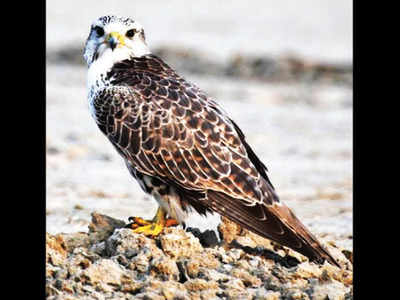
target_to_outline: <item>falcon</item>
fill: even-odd
[[[93,21],[84,51],[84,58],[88,66],[88,98],[90,111],[100,129],[123,158],[130,173],[138,182],[141,188],[158,202],[159,207],[153,220],[145,220],[139,217],[130,218],[133,231],[150,236],[159,235],[165,227],[184,223],[192,212],[204,215],[216,213],[265,238],[275,241],[296,251],[319,263],[326,261],[340,267],[332,256],[279,198],[267,175],[267,169],[246,141],[244,133],[217,102],[192,83],[186,80],[160,58],[150,52],[146,42],[143,27],[129,17],[103,16]]]

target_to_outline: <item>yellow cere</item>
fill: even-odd
[[[117,47],[120,47],[125,45],[125,37],[119,33],[117,32],[111,32],[111,33],[107,35],[106,39],[107,43],[111,38],[114,38],[118,40],[118,44]]]

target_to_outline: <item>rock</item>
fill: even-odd
[[[50,263],[54,266],[62,266],[64,263],[67,256],[67,252],[65,244],[62,238],[49,235],[50,234],[46,233],[46,263]]]
[[[109,217],[94,213],[92,222],[89,226],[89,232],[51,235],[46,234],[46,295],[48,299],[109,299],[220,299],[327,299],[347,299],[352,297],[352,266],[340,247],[330,245],[338,259],[344,263],[344,268],[340,269],[327,263],[321,265],[310,263],[307,259],[292,266],[283,263],[291,252],[265,239],[261,240],[257,237],[228,223],[221,226],[222,230],[233,230],[234,233],[225,231],[224,236],[231,240],[230,245],[222,244],[211,248],[202,246],[199,240],[191,233],[176,227],[167,228],[157,237],[153,239],[123,227],[124,222]],[[240,240],[245,246],[237,244],[231,242]]]
[[[328,283],[316,285],[314,287],[313,299],[318,300],[323,300],[327,299],[336,300],[345,300],[345,296],[347,292],[348,294],[349,289],[342,284],[336,281],[333,281]]]
[[[173,282],[168,281],[163,287],[161,290],[162,294],[167,300],[182,299],[189,300],[188,292],[185,289],[184,291],[184,287],[180,285],[177,285]]]
[[[302,263],[297,266],[296,274],[303,278],[307,278],[314,277],[319,278],[322,274],[322,270],[317,265],[308,263]]]
[[[63,241],[64,244],[68,252],[72,252],[75,248],[80,247],[90,247],[91,244],[89,234],[87,233],[81,232],[77,232],[79,233],[65,234],[66,233],[57,234],[56,237]]]
[[[269,291],[263,290],[257,290],[257,291],[255,294],[255,300],[280,300],[281,298],[281,294],[278,292]]]
[[[153,258],[153,259],[150,264],[151,268],[151,272],[155,272],[153,276],[161,276],[163,280],[178,280],[179,276],[179,271],[176,262],[168,257],[164,256],[162,256],[158,258]]]
[[[237,224],[224,217],[221,217],[221,222],[218,228],[223,240],[226,242],[224,243],[230,244],[233,240],[239,236],[242,231],[242,228]]]
[[[147,293],[142,293],[135,295],[135,299],[142,300],[165,300],[165,297],[156,293],[152,292],[145,292]]]
[[[213,289],[217,290],[218,288],[218,283],[215,281],[207,281],[203,279],[199,279],[198,278],[190,280],[186,282],[185,282],[184,286],[185,286],[187,290],[196,292],[197,291],[208,290]]]
[[[186,229],[186,232],[191,232],[195,237],[199,239],[200,242],[203,247],[212,247],[218,245],[219,243],[218,237],[216,236],[216,232],[212,230],[206,230],[203,232],[202,232],[197,228],[191,228],[191,227]]]
[[[95,285],[99,283],[103,283],[113,285],[117,285],[121,283],[121,277],[124,272],[118,264],[111,260],[107,259],[100,259],[90,266],[83,272],[83,276],[86,277],[88,283]]]
[[[91,214],[92,218],[92,222],[89,225],[89,231],[90,237],[93,243],[104,240],[112,234],[116,228],[121,228],[125,226],[125,222],[124,222],[95,212]]]
[[[145,254],[140,254],[134,257],[129,265],[129,269],[138,271],[138,272],[142,273],[146,273],[149,269],[150,266],[149,259]]]
[[[173,258],[182,257],[188,258],[198,254],[203,251],[203,248],[199,241],[199,239],[181,229],[171,228],[166,228],[165,233],[159,237],[160,244],[162,249],[165,253]]]
[[[262,283],[262,281],[258,278],[257,277],[250,274],[245,270],[237,268],[236,268],[232,270],[231,275],[237,278],[241,279],[241,280],[246,287],[259,287]]]

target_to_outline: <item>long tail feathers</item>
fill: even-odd
[[[299,252],[306,256],[312,261],[323,262],[321,261],[326,260],[331,264],[341,268],[341,267],[332,256],[320,243],[317,239],[300,221],[288,207],[283,204],[279,205],[273,205],[271,209],[279,218],[280,221],[285,225],[290,236],[300,242],[300,247],[293,249]]]
[[[239,224],[243,227],[261,236],[277,242],[294,250],[308,257],[311,261],[315,261],[321,263],[325,260],[334,265],[340,268],[341,267],[327,250],[319,243],[317,239],[299,220],[287,206],[282,203],[275,203],[271,205],[257,204],[253,206],[245,206],[242,202],[223,193],[210,191],[209,190],[208,197],[210,201],[209,204],[216,212]]]

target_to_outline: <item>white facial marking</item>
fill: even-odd
[[[151,53],[145,42],[144,38],[140,33],[143,29],[139,23],[131,20],[125,22],[126,18],[110,17],[106,21],[105,18],[100,18],[93,22],[91,27],[91,31],[85,46],[84,57],[89,67],[87,84],[89,89],[100,87],[102,81],[107,73],[115,63],[133,57],[139,57]],[[123,44],[121,44],[112,50],[105,38],[112,32],[120,34],[123,38]],[[104,30],[104,34],[100,37],[94,29],[97,26]],[[133,37],[127,37],[126,35],[127,31],[134,29],[135,33]]]
[[[96,81],[100,81],[102,75],[105,76],[106,74],[112,67],[116,62],[121,61],[127,59],[131,56],[131,52],[127,47],[120,48],[116,48],[112,50],[108,47],[102,50],[101,56],[90,65],[88,71],[88,79],[87,84],[88,88],[89,88],[97,84],[102,84]]]

